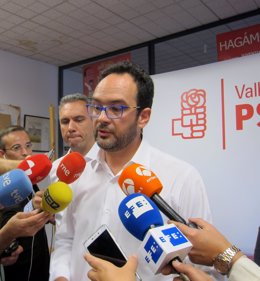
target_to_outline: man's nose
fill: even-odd
[[[97,118],[98,121],[105,122],[107,122],[111,119],[108,118],[105,110],[102,110],[100,114]]]
[[[27,156],[31,155],[32,150],[25,147],[22,147],[21,149],[21,153],[23,157],[27,157]]]
[[[68,127],[69,131],[74,131],[76,126],[75,127],[75,123],[72,119],[69,123]]]

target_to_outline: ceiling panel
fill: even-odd
[[[178,32],[183,31],[222,19],[254,10],[259,9],[260,5],[260,0],[161,0],[70,0],[0,0],[0,49],[9,51],[30,58],[59,66],[65,65],[145,42]],[[219,32],[223,32],[252,24],[259,23],[259,16],[250,21],[245,19],[238,24],[232,23],[210,32],[212,38],[208,38],[208,32],[198,34],[182,44],[192,45],[194,49],[204,50],[199,59],[203,60],[207,56],[212,57],[210,50],[214,49],[212,37]],[[174,53],[170,42],[167,48],[168,52]]]

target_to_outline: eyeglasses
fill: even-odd
[[[14,152],[18,152],[22,150],[23,148],[27,150],[31,150],[32,148],[32,143],[30,142],[28,143],[26,143],[25,146],[23,146],[19,144],[14,145],[10,148],[6,148],[3,150],[10,150]]]
[[[99,117],[102,111],[105,111],[106,115],[109,119],[120,119],[122,116],[125,109],[133,108],[134,109],[138,109],[141,107],[139,106],[134,106],[116,105],[101,106],[99,105],[87,104],[86,107],[87,107],[87,111],[90,117],[97,118]]]

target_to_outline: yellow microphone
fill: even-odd
[[[71,188],[66,183],[58,181],[59,182],[52,183],[45,191],[42,200],[42,210],[54,214],[59,212],[63,210],[69,205],[72,200],[73,196]]]

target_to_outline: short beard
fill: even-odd
[[[98,135],[97,130],[95,133],[95,139],[99,147],[108,152],[114,152],[119,151],[125,148],[134,140],[137,135],[137,123],[135,122],[128,128],[127,133],[123,134],[119,136],[114,135],[113,134],[114,138],[113,140],[108,140],[99,138]]]

